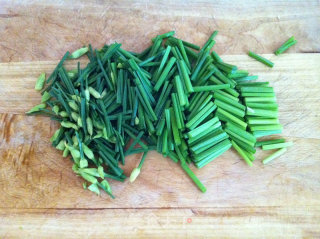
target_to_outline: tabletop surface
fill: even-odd
[[[320,1],[314,1],[151,1],[73,1],[0,1],[0,186],[0,238],[176,238],[320,238],[320,232],[320,83]],[[42,72],[50,73],[65,52],[74,50],[89,43],[96,47],[116,41],[122,44],[125,49],[140,51],[149,45],[151,37],[175,29],[177,37],[202,45],[214,30],[220,30],[214,49],[228,62],[259,76],[259,80],[268,81],[274,87],[279,105],[279,118],[284,127],[282,137],[295,143],[286,154],[268,165],[262,165],[261,160],[267,153],[258,150],[254,166],[249,168],[232,149],[202,169],[191,167],[207,188],[207,193],[203,194],[195,187],[179,166],[155,152],[149,153],[139,178],[132,184],[111,182],[116,199],[111,199],[106,195],[97,196],[82,189],[82,180],[71,171],[71,162],[62,158],[59,152],[50,146],[49,138],[58,125],[44,117],[26,117],[23,113],[39,102],[41,96],[33,89],[37,76]],[[293,34],[299,42],[286,53],[277,57],[271,53]],[[262,54],[275,63],[275,67],[271,69],[253,60],[246,55],[248,49]],[[128,156],[125,172],[127,176],[137,164],[141,155]],[[73,66],[75,62],[68,62],[67,67]]]

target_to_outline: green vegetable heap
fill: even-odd
[[[121,48],[121,44],[117,43],[106,45],[99,50],[93,50],[91,46],[81,48],[71,54],[67,52],[49,77],[41,74],[36,84],[35,90],[42,91],[42,102],[26,113],[30,115],[41,114],[59,122],[61,126],[51,138],[52,145],[63,152],[63,157],[70,157],[73,163],[73,171],[80,176],[89,184],[88,189],[99,194],[101,189],[113,197],[110,185],[107,179],[122,181],[126,178],[120,166],[125,164],[125,157],[131,154],[144,153],[139,166],[133,170],[129,180],[133,182],[139,174],[148,151],[155,150],[174,161],[181,164],[182,169],[189,175],[203,193],[207,190],[187,165],[192,163],[200,169],[232,147],[233,147],[250,167],[254,159],[255,147],[261,146],[265,149],[281,148],[281,152],[268,158],[266,162],[281,154],[284,148],[290,145],[282,140],[266,141],[256,144],[257,137],[281,133],[282,127],[279,123],[275,94],[268,82],[253,82],[258,76],[250,76],[246,70],[239,70],[236,66],[223,62],[216,52],[210,52],[215,43],[216,30],[202,48],[196,45],[173,37],[174,32],[169,32],[152,39],[152,45],[140,53],[129,52]],[[81,68],[79,63],[76,69],[66,70],[63,64],[66,60],[79,58],[86,53],[89,62],[85,68]]]

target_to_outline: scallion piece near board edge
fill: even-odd
[[[286,51],[287,50],[292,46],[296,44],[297,42],[297,41],[294,37],[293,35],[292,37],[291,37],[277,49],[274,53],[275,55],[279,55]]]
[[[274,65],[274,63],[267,59],[251,51],[249,51],[248,55],[253,58],[262,63],[268,66],[269,67],[273,67]]]

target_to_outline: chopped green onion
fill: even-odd
[[[205,123],[192,130],[187,133],[188,137],[191,138],[196,136],[207,130],[208,130],[209,126],[210,127],[219,121],[217,117],[215,117]]]
[[[254,87],[248,86],[244,86],[240,88],[241,92],[244,93],[271,93],[275,92],[273,90],[273,87]]]
[[[160,91],[159,90],[165,80],[166,77],[171,69],[173,65],[176,61],[176,58],[175,57],[171,57],[163,71],[160,76],[156,83],[155,87],[154,85],[154,90],[156,91]]]
[[[253,58],[262,63],[270,67],[273,67],[274,65],[274,63],[273,63],[267,59],[263,57],[258,55],[255,53],[251,51],[249,51],[248,55]]]
[[[284,52],[289,49],[289,48],[297,43],[297,39],[296,41],[293,35],[291,38],[290,38],[283,44],[274,52],[276,56],[277,55],[282,54]]]
[[[274,140],[258,141],[256,142],[255,146],[258,147],[260,146],[272,144],[283,143],[285,142],[285,139],[274,139]]]
[[[168,32],[167,32],[163,34],[156,36],[161,39],[162,39],[174,36],[175,35],[175,31],[170,31]],[[155,41],[156,39],[157,38],[152,38],[152,41]]]
[[[250,159],[249,159],[247,154],[232,140],[231,141],[232,145],[239,154],[251,168],[252,164],[252,163]]]
[[[278,119],[278,109],[274,89],[269,86],[269,82],[253,82],[258,76],[250,76],[247,70],[239,70],[237,66],[223,61],[215,51],[210,54],[211,49],[214,45],[217,31],[213,32],[202,48],[186,41],[173,37],[175,32],[171,31],[155,37],[151,46],[138,54],[121,48],[121,44],[115,43],[93,50],[91,46],[81,48],[70,54],[66,53],[47,80],[48,85],[42,92],[41,104],[36,106],[27,113],[31,115],[41,114],[59,122],[61,126],[50,139],[54,148],[63,151],[63,157],[70,155],[70,160],[74,163],[72,170],[83,178],[85,187],[99,195],[101,189],[114,199],[110,185],[106,178],[123,182],[126,178],[120,164],[125,165],[126,156],[138,153],[144,153],[138,167],[132,170],[129,180],[133,182],[139,174],[148,151],[155,150],[175,162],[180,161],[182,169],[186,172],[203,193],[207,190],[187,165],[192,163],[199,169],[221,155],[233,146],[240,155],[251,166],[255,158],[256,146],[262,145],[263,150],[289,146],[290,142],[286,143],[280,140],[255,142],[257,137],[280,133],[283,128]],[[80,57],[86,54],[90,62],[82,68],[80,63],[73,69],[67,70],[63,64],[66,60]],[[46,81],[44,73],[39,79],[35,88],[41,90]]]
[[[248,127],[252,130],[250,131],[255,131],[270,130],[282,130],[283,128],[283,126],[279,124],[265,124],[267,125],[263,124],[265,125],[251,125]]]
[[[213,85],[201,86],[197,86],[193,87],[195,93],[196,92],[211,91],[219,90],[224,89],[230,88],[230,84],[223,84],[219,85]]]
[[[184,170],[194,182],[201,191],[201,192],[205,193],[207,189],[206,188],[196,176],[188,166],[186,163],[181,163],[181,166]]]
[[[262,162],[263,164],[267,164],[268,163],[274,159],[281,156],[283,154],[287,151],[287,148],[283,148],[279,150],[265,158]]]
[[[233,122],[238,125],[244,128],[248,127],[247,126],[247,123],[246,123],[242,120],[226,111],[221,108],[218,108],[217,110],[217,114],[218,118],[224,117],[232,122]]]
[[[185,93],[184,92],[182,83],[180,78],[177,74],[177,76],[175,76],[174,80],[178,96],[180,104],[180,106],[182,106],[186,105],[186,101],[184,95]]]
[[[179,133],[178,126],[177,128],[177,124],[176,120],[177,121],[174,113],[173,108],[170,108],[170,114],[171,118],[172,130],[174,141],[176,146],[179,146],[181,143],[181,139]]]
[[[44,91],[41,99],[41,103],[44,103],[48,101],[51,97],[51,95],[46,91]]]
[[[187,122],[186,127],[190,129],[191,130],[197,127],[208,115],[216,109],[216,106],[211,102],[209,102],[206,107],[205,107],[190,120]]]
[[[193,137],[190,137],[188,140],[188,144],[191,146],[196,144],[200,142],[200,141],[205,139],[205,138],[210,136],[210,137],[214,134],[221,132],[223,132],[221,128],[221,124],[220,121],[211,126],[206,130],[200,133]]]
[[[218,143],[223,140],[227,139],[228,137],[228,136],[225,132],[221,132],[221,133],[217,135],[204,140],[198,143],[193,146],[190,147],[190,150],[195,153],[193,154],[198,154],[206,150],[213,145],[214,145]]]
[[[266,144],[262,145],[262,149],[264,150],[268,150],[282,148],[286,148],[293,145],[293,142],[287,142],[283,143],[279,143],[271,144]]]
[[[45,83],[46,74],[45,73],[41,73],[43,74],[39,74],[41,75],[39,76],[35,85],[35,90],[39,91],[42,90]]]
[[[226,92],[225,92],[221,90],[219,90],[215,91],[215,94],[218,93],[234,101],[239,102],[239,97],[238,99],[239,94],[236,96],[235,96],[232,94],[228,92],[227,91],[231,89],[230,88],[225,90]],[[232,90],[234,90],[233,88]]]
[[[257,80],[258,78],[258,76],[244,76],[246,77],[236,78],[235,80],[238,84],[249,81]]]
[[[256,151],[256,149],[252,146],[242,141],[230,134],[229,133],[229,137],[241,148],[246,152],[249,153],[247,154],[248,156],[251,160],[252,159],[251,155],[248,155],[248,154],[254,154]]]
[[[42,103],[40,104],[35,106],[27,112],[25,113],[28,114],[29,114],[40,111],[42,109],[46,108],[46,103]]]
[[[247,115],[253,116],[268,117],[273,118],[277,118],[278,116],[278,112],[276,111],[271,110],[259,109],[247,107]]]
[[[139,175],[143,164],[147,155],[147,152],[149,151],[145,151],[143,155],[138,167],[133,169],[133,171],[131,173],[130,177],[130,181],[131,183],[135,181],[135,180],[138,176]]]
[[[204,158],[202,155],[201,160],[195,162],[195,165],[199,168],[201,168],[209,163],[213,160],[221,155],[228,150],[231,146],[231,144],[229,140],[227,139],[221,142],[204,152],[202,153],[205,153]],[[199,157],[201,155],[200,153]],[[196,159],[198,159],[197,157]]]
[[[278,105],[275,103],[259,103],[251,102],[247,102],[246,105],[251,108],[267,109],[272,110],[276,110],[278,109]]]
[[[254,130],[253,135],[257,138],[270,135],[277,134],[279,134],[283,131],[281,130],[265,130],[261,131],[255,131]]]
[[[245,116],[245,110],[242,110],[238,108],[224,102],[217,99],[214,102],[217,106],[223,109],[236,116],[243,117]]]
[[[241,96],[244,97],[274,97],[275,95],[275,93],[271,92],[264,93],[248,92],[244,92],[246,93],[242,93]]]
[[[187,72],[187,70],[184,64],[183,65],[183,61],[179,60],[178,59],[178,64],[180,67],[182,75],[182,77],[184,81],[184,83],[188,92],[189,93],[195,92],[194,91],[194,90],[191,83],[189,76]]]
[[[244,99],[245,103],[259,103],[263,102],[268,103],[274,103],[276,102],[276,98],[274,97],[245,97]]]
[[[248,71],[244,70],[237,70],[237,71],[230,73],[229,73],[227,77],[230,78],[237,78],[235,79],[246,77],[249,75]]]
[[[255,141],[256,142],[254,137],[252,136],[254,139],[254,140],[250,137],[251,138],[246,138],[246,135],[250,133],[247,132],[243,130],[241,132],[239,128],[239,131],[237,131],[229,127],[228,126],[225,130],[228,134],[238,139],[239,140],[240,140],[249,145],[252,147],[255,145]]]
[[[72,53],[70,54],[68,58],[71,59],[76,59],[82,56],[88,52],[89,48],[87,47],[82,47],[84,48],[80,48],[76,50]]]
[[[224,102],[241,110],[245,110],[246,108],[246,107],[237,101],[233,100],[233,99],[226,96],[222,93],[218,91],[216,91],[215,90],[213,98],[214,96],[214,98]]]
[[[223,61],[218,54],[214,51],[212,51],[211,54],[212,59],[216,62],[223,62]]]
[[[270,125],[279,124],[279,120],[276,118],[263,118],[251,117],[247,117],[247,121],[249,125]]]

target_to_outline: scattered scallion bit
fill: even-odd
[[[182,162],[181,165],[181,166],[184,170],[194,182],[200,190],[204,193],[205,193],[207,189],[206,188],[196,176],[193,172],[188,166],[187,164]]]
[[[239,147],[232,139],[231,142],[233,146],[240,155],[250,167],[253,165],[251,161],[248,157],[248,155],[243,151],[244,150],[240,148],[242,147]]]
[[[40,91],[42,90],[45,83],[46,78],[46,74],[45,73],[41,73],[36,82],[35,86],[35,90]]]
[[[262,163],[265,164],[269,163],[269,162],[278,157],[279,157],[287,151],[287,148],[281,148],[281,149],[270,155],[263,160]]]
[[[268,144],[262,145],[262,149],[265,150],[277,149],[282,148],[286,148],[291,146],[294,144],[291,142],[286,142],[282,143]]]
[[[255,146],[258,147],[265,145],[276,144],[280,143],[284,143],[285,141],[285,139],[272,139],[274,140],[259,141],[256,142]]]
[[[42,103],[40,104],[35,106],[27,112],[25,113],[30,114],[35,112],[39,112],[41,109],[45,109],[47,105],[45,104],[47,103]]]
[[[140,162],[137,168],[134,168],[131,173],[130,178],[131,179],[129,179],[131,183],[134,182],[140,173],[141,169],[147,155],[147,151],[145,152],[144,153]]]
[[[75,59],[79,58],[85,54],[89,51],[89,48],[87,47],[82,47],[84,48],[80,48],[71,53],[68,58],[71,59]]]
[[[41,103],[44,103],[48,101],[51,97],[51,95],[46,91],[44,91],[41,99]]]
[[[297,39],[296,41],[293,35],[292,37],[291,37],[277,49],[274,53],[276,55],[282,54],[284,52],[289,49],[289,48],[297,43]]]
[[[274,63],[267,59],[263,57],[258,55],[255,53],[251,51],[249,51],[248,55],[253,58],[262,63],[270,67],[273,67],[274,65]]]

